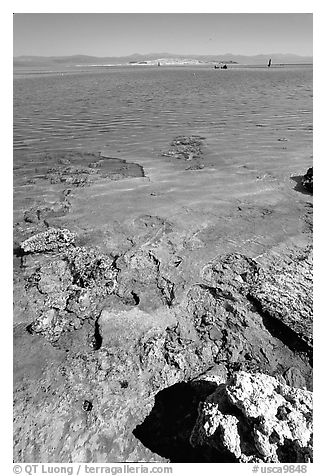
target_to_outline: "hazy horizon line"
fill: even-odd
[[[253,54],[235,53],[229,53],[231,52],[223,53],[219,53],[213,54],[209,53],[182,53],[160,52],[153,52],[151,53],[133,53],[121,55],[108,55],[104,56],[92,55],[80,53],[65,55],[60,54],[56,55],[43,55],[31,54],[17,55],[13,55],[14,58],[25,57],[40,57],[44,58],[63,57],[67,58],[76,56],[93,57],[99,58],[114,57],[118,58],[122,57],[139,56],[165,55],[184,56],[224,56],[228,55],[235,56],[244,56],[248,57],[265,56],[271,55],[284,56],[288,55],[302,57],[313,57],[313,54],[301,54],[288,52],[284,53],[270,52]]]

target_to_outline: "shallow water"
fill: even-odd
[[[48,74],[16,76],[14,80],[14,149],[17,158],[28,160],[29,156],[39,152],[61,149],[83,149],[89,151],[109,150],[113,155],[129,157],[158,156],[162,150],[167,150],[174,136],[198,134],[206,137],[210,159],[226,163],[230,160],[252,162],[266,160],[270,163],[287,153],[310,154],[312,145],[312,67],[230,69],[225,71],[204,67],[162,68],[115,68],[99,71],[65,74]]]

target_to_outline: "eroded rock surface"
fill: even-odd
[[[28,278],[27,287],[30,294],[34,298],[32,304],[36,317],[28,327],[29,332],[43,334],[49,341],[56,342],[64,331],[81,327],[85,319],[96,319],[101,300],[112,293],[116,286],[116,279],[117,271],[113,265],[113,260],[91,249],[76,247],[72,247],[59,259],[55,259],[41,266]]]
[[[181,274],[179,255],[161,253],[159,244],[167,238],[157,232],[163,227],[172,240],[170,225],[153,219],[153,236],[142,222],[149,223],[148,216],[135,225],[149,240],[145,248],[134,245],[119,256],[104,254],[95,248],[72,245],[59,250],[29,254],[33,267],[25,267],[25,282],[26,304],[23,314],[34,319],[27,327],[32,339],[42,339],[32,345],[41,346],[42,340],[60,351],[60,364],[43,372],[41,382],[28,372],[18,384],[15,405],[17,415],[15,457],[17,461],[67,461],[71,458],[80,461],[184,461],[285,461],[292,436],[286,428],[279,429],[276,417],[266,424],[270,433],[266,442],[263,423],[246,424],[247,432],[253,432],[256,450],[243,451],[237,420],[258,418],[265,396],[280,402],[292,395],[285,383],[301,389],[311,388],[312,378],[309,347],[296,347],[266,325],[265,315],[252,300],[251,294],[260,289],[261,297],[273,295],[269,289],[261,290],[269,275],[268,267],[240,254],[232,254],[214,260],[203,267],[198,281],[187,288],[177,286],[177,273]],[[223,396],[237,411],[220,415],[212,402],[203,403],[201,408],[209,408],[206,418],[217,418],[213,423],[222,439],[211,445],[211,434],[204,438],[201,430],[191,440],[197,449],[188,460],[191,432],[196,420],[197,407],[215,388],[218,382],[227,381],[239,370],[247,372],[263,372],[276,377],[250,378],[246,387],[246,373],[239,374],[244,379],[232,384]],[[181,403],[174,411],[171,426],[167,435],[163,420],[170,421],[162,407],[158,413],[156,397],[163,390],[185,382],[184,393],[188,392],[188,382],[200,380],[213,383],[193,386],[186,407]],[[310,260],[301,268],[289,261],[272,283],[275,294],[292,272],[305,276]],[[252,396],[257,389],[257,418],[245,413],[240,419],[242,397]],[[301,442],[295,451],[297,461],[307,461],[310,446]],[[283,324],[304,341],[305,330],[284,319]],[[37,393],[37,399],[44,407],[33,413],[35,382],[47,391]],[[293,302],[290,298],[282,301],[282,316],[292,315]],[[306,421],[298,417],[295,424],[303,430],[310,427]],[[276,382],[282,382],[282,397],[276,397]],[[293,281],[299,295],[300,280],[297,276]],[[292,403],[287,406],[294,415],[298,408]],[[92,403],[87,412],[83,409],[84,401]],[[52,440],[60,443],[49,453]],[[273,424],[281,434],[276,437],[271,428]],[[35,443],[41,433],[43,442],[36,447]],[[26,341],[21,327],[19,341]],[[185,408],[192,415],[190,419],[184,415]],[[310,328],[307,320],[307,336]]]
[[[293,345],[295,345],[295,338],[302,348],[309,348],[312,353],[313,325],[313,281],[312,258],[312,249],[310,248],[296,254],[297,255],[290,262],[286,263],[274,260],[273,265],[263,272],[261,278],[250,290],[250,297],[259,308],[264,315],[267,321],[286,326],[289,332],[294,334]]]
[[[267,370],[271,372],[279,372],[286,362],[300,362],[299,367],[309,380],[309,359],[311,359],[311,347],[305,344],[307,336],[311,335],[311,319],[300,319],[300,315],[297,316],[298,322],[289,318],[271,323],[272,317],[267,317],[250,297],[256,290],[261,289],[261,298],[268,301],[273,299],[272,291],[268,286],[268,280],[277,279],[278,293],[283,294],[283,282],[287,279],[290,283],[292,275],[294,286],[301,277],[294,262],[290,261],[277,278],[273,272],[262,267],[255,261],[242,255],[232,254],[222,259],[207,265],[202,272],[203,282],[192,287],[188,294],[188,299],[186,305],[188,315],[192,315],[194,326],[201,339],[206,341],[210,344],[215,361],[224,361],[235,364],[238,368]],[[307,288],[303,272],[302,279],[296,290],[297,294],[307,307],[312,313],[311,289]],[[292,316],[295,311],[291,294],[289,292],[283,296],[283,316]],[[292,361],[293,352],[302,356]],[[306,294],[310,295],[305,301]],[[307,266],[311,269],[311,262]]]

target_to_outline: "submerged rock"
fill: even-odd
[[[144,173],[143,168],[137,163],[130,163],[123,159],[102,156],[97,154],[80,151],[70,151],[56,151],[49,153],[44,157],[41,169],[42,173],[38,177],[38,179],[50,181],[51,184],[66,184],[72,187],[83,187],[88,186],[98,180],[105,178],[111,180],[119,180],[131,177],[143,177]],[[48,163],[51,163],[51,168],[44,168]]]
[[[90,174],[95,172],[91,169],[89,170],[71,166],[59,170],[53,169],[49,169],[47,175],[49,179],[51,184],[65,183],[72,186],[81,187],[90,184],[91,180],[90,179]]]
[[[230,461],[234,456],[238,462],[258,462],[275,463],[284,462],[289,463],[312,462],[312,393],[308,391],[281,384],[276,378],[260,373],[255,374],[241,371],[236,373],[224,384],[217,380],[218,385],[215,391],[199,404],[197,421],[192,431],[190,442],[194,448],[201,447],[204,452],[205,448],[212,448],[219,452],[223,451],[228,454]]]
[[[171,143],[170,148],[167,152],[162,153],[163,156],[167,156],[172,157],[177,159],[190,160],[197,158],[199,158],[203,155],[202,148],[204,137],[194,135],[192,136],[179,136],[174,139]]]

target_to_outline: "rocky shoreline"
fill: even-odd
[[[301,198],[295,203],[300,229],[297,240],[275,242],[259,255],[246,252],[246,248],[222,249],[216,255],[216,241],[231,238],[223,229],[223,214],[190,233],[186,215],[192,220],[196,213],[184,211],[181,221],[163,214],[137,212],[133,220],[104,222],[96,228],[88,220],[103,207],[113,205],[101,198],[102,189],[113,183],[146,178],[146,169],[139,164],[105,156],[69,151],[43,157],[26,183],[18,183],[17,188],[29,187],[31,207],[25,209],[19,204],[14,231],[14,415],[14,462],[96,462],[131,461],[164,462],[311,462],[312,455],[312,203]],[[203,174],[206,167],[202,136],[174,138],[162,160],[177,161],[185,172],[193,174]],[[237,216],[262,230],[285,219],[277,206],[261,207],[244,201],[232,203],[232,214],[226,218],[234,224]],[[89,197],[101,197],[98,209],[83,204],[83,191],[88,189]],[[50,187],[51,196],[42,202],[35,190]],[[312,171],[302,181],[310,194],[312,190]],[[150,200],[159,199],[162,192],[158,187],[149,192]],[[273,183],[273,178],[265,176],[256,180]]]

